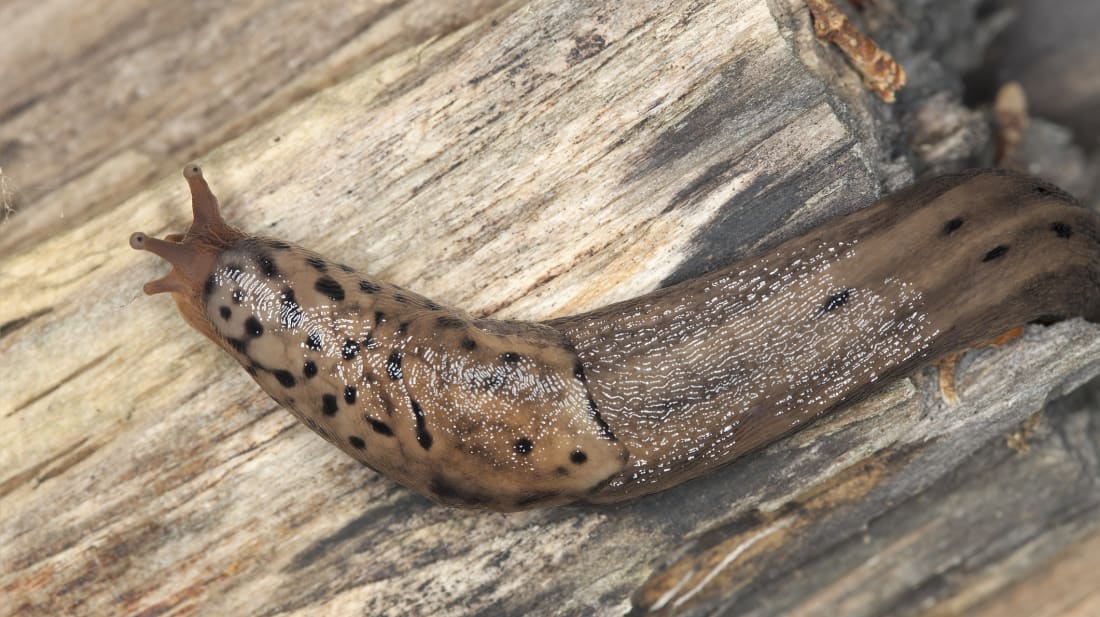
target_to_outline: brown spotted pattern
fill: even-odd
[[[928,181],[720,271],[623,303],[542,324],[476,319],[285,242],[245,235],[225,224],[197,165],[184,170],[192,190],[195,221],[188,232],[165,241],[134,233],[131,246],[158,254],[174,264],[168,276],[145,285],[147,293],[172,292],[186,321],[231,353],[267,392],[316,432],[359,461],[445,504],[505,510],[578,502],[611,503],[669,488],[753,451],[935,357],[986,340],[1023,322],[1074,317],[1100,318],[1100,236],[1098,218],[1053,187],[1027,177],[999,172],[972,172]]]
[[[412,292],[378,282],[296,246],[258,238],[246,238],[220,254],[203,292],[205,315],[235,358],[249,370],[261,387],[315,431],[361,462],[412,488],[450,504],[507,509],[576,501],[623,468],[628,454],[590,410],[587,384],[573,373],[579,359],[561,335],[550,327],[518,324],[505,328],[442,307]]]

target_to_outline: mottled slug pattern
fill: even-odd
[[[1100,320],[1100,255],[1098,217],[1056,188],[1026,176],[994,171],[965,173],[929,180],[758,255],[702,277],[581,315],[540,323],[477,319],[286,242],[247,235],[226,224],[197,165],[183,172],[192,190],[194,222],[187,233],[160,240],[135,232],[130,246],[158,254],[174,265],[168,276],[145,285],[146,293],[172,292],[184,320],[232,354],[268,393],[317,433],[366,465],[444,504],[510,511],[576,502],[613,503],[669,488],[754,450],[938,356],[979,343],[1024,322],[1080,317]]]

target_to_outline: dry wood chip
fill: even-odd
[[[886,102],[894,103],[896,91],[905,85],[907,80],[904,69],[893,59],[891,55],[880,48],[869,38],[857,29],[837,7],[829,0],[805,0],[813,17],[815,33],[818,38],[833,43],[842,50],[863,77],[865,86]]]

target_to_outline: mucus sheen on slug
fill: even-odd
[[[722,270],[594,311],[541,323],[477,319],[286,242],[248,235],[226,224],[198,165],[183,171],[192,191],[193,223],[186,233],[159,240],[135,232],[130,246],[153,252],[173,264],[169,275],[145,285],[146,293],[172,292],[184,320],[235,357],[263,389],[314,431],[365,465],[444,504],[506,511],[573,503],[613,503],[667,489],[765,445],[939,356],[988,340],[1017,325],[1037,320],[1100,317],[1100,252],[1097,216],[1048,183],[1000,170],[970,172],[930,179]]]

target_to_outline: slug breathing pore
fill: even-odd
[[[927,180],[721,270],[587,313],[540,323],[475,318],[284,241],[249,235],[227,225],[197,164],[183,170],[191,191],[194,220],[188,232],[159,239],[134,232],[130,246],[154,253],[173,265],[166,277],[144,284],[146,294],[171,293],[185,321],[236,358],[261,387],[315,432],[370,468],[444,504],[506,511],[574,503],[614,503],[667,489],[752,452],[934,359],[981,343],[1024,323],[1079,317],[1100,321],[1100,217],[1055,187],[1027,176],[1001,171],[973,171]]]

